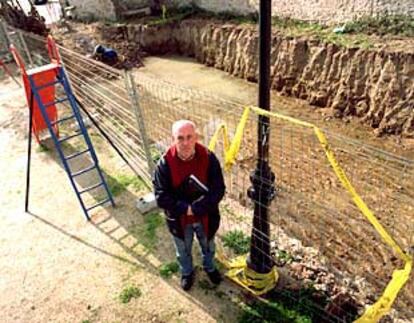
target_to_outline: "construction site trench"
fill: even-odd
[[[297,98],[305,101],[313,107],[328,110],[330,115],[346,120],[356,118],[374,130],[377,135],[393,134],[414,138],[414,42],[411,38],[384,40],[378,37],[372,40],[372,49],[355,45],[348,47],[338,45],[310,37],[298,36],[289,36],[275,29],[272,35],[271,58],[271,87],[283,96]],[[187,19],[180,22],[168,23],[158,25],[136,24],[120,24],[116,25],[96,24],[89,25],[89,36],[93,34],[105,43],[109,43],[123,52],[135,63],[140,55],[155,55],[174,54],[192,58],[205,65],[224,71],[233,76],[254,82],[258,81],[258,32],[254,26],[234,24],[201,19]],[[82,26],[79,31],[70,35],[81,39]],[[78,48],[86,45],[91,53],[90,44],[77,44]]]
[[[414,52],[410,44],[393,51],[389,48],[373,50],[341,47],[312,39],[289,37],[275,31],[272,43],[272,110],[312,123],[325,131],[339,161],[355,187],[384,226],[406,251],[413,245],[414,107]],[[282,276],[293,278],[281,287],[301,293],[305,287],[316,291],[311,297],[318,308],[313,319],[350,321],[361,315],[365,306],[374,302],[380,297],[394,269],[403,265],[352,203],[331,170],[322,149],[312,132],[272,119],[271,148],[271,165],[277,176],[278,196],[271,209],[273,255],[280,260]],[[193,118],[200,126],[201,138],[206,144],[219,123],[226,122],[233,136],[244,107],[257,103],[257,30],[252,27],[197,20],[186,20],[179,23],[151,26],[139,24],[115,25],[73,23],[71,32],[55,31],[55,36],[64,47],[85,55],[90,54],[97,43],[104,43],[116,49],[131,62],[129,69],[135,79],[152,155],[160,156],[168,141],[171,122],[180,117]],[[134,199],[141,190],[124,192],[119,198],[121,207],[111,212],[108,207],[95,213],[93,227],[87,228],[75,219],[63,224],[64,240],[78,239],[72,227],[81,228],[79,236],[87,247],[96,245],[91,256],[92,266],[102,280],[106,279],[102,266],[108,266],[118,273],[103,287],[95,280],[86,284],[100,295],[90,307],[80,309],[87,290],[76,284],[75,266],[89,269],[72,255],[69,269],[59,274],[70,278],[67,285],[76,301],[72,311],[92,321],[109,321],[120,317],[126,321],[140,320],[160,322],[175,320],[191,321],[193,313],[198,320],[233,322],[239,314],[238,306],[228,300],[235,294],[234,287],[225,286],[213,291],[202,279],[194,294],[188,297],[169,289],[168,279],[159,281],[157,270],[174,257],[165,229],[157,229],[157,243],[149,248],[139,238],[146,220],[134,210]],[[77,96],[103,124],[111,122],[126,150],[140,144],[140,138],[135,139],[136,125],[130,126],[117,106],[124,98],[122,74],[94,67],[87,71],[89,62],[65,50],[61,52]],[[236,166],[226,174],[227,200],[222,206],[223,220],[220,239],[236,229],[248,236],[251,231],[251,205],[245,193],[250,184],[249,175],[255,164],[256,118],[250,115]],[[102,295],[115,292],[126,281],[138,284],[146,294],[139,302],[141,309],[136,312],[130,307],[126,310]],[[386,320],[411,321],[414,301],[414,285],[411,277]],[[95,139],[108,177],[128,170],[109,151],[101,139]],[[42,218],[41,213],[53,213],[53,205],[38,207],[32,221],[21,215],[26,231],[33,220],[47,225],[49,232],[56,228],[53,216]],[[58,314],[66,299],[50,281],[45,289],[48,298],[58,294],[59,304],[53,304],[54,315],[62,320],[73,316],[68,308]],[[35,322],[48,317],[47,306],[26,299],[22,290],[20,303],[27,308],[40,306]],[[98,253],[122,258],[128,267],[99,260]],[[172,298],[183,299],[188,309],[171,302],[164,303],[157,286]],[[9,116],[21,121],[26,117],[17,111],[17,100],[9,108]],[[55,254],[41,274],[45,275],[61,258]],[[15,320],[30,318],[29,313],[14,313]],[[4,115],[2,122],[8,128],[15,128]],[[18,139],[24,140],[23,129],[17,126]],[[50,163],[38,152],[37,162]],[[37,191],[36,202],[47,204]],[[142,274],[141,265],[150,267],[149,273]],[[69,207],[61,210],[67,216],[72,216]],[[208,315],[209,302],[216,309]],[[18,308],[18,300],[12,300],[14,310]],[[109,241],[115,244],[106,249],[105,244]],[[6,221],[16,225],[16,221],[10,218]],[[7,204],[17,208],[16,201]],[[151,299],[160,299],[151,306]],[[48,153],[56,163],[54,153]],[[222,160],[220,145],[217,152]]]

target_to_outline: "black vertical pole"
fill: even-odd
[[[33,114],[33,104],[34,96],[32,90],[31,91],[29,106],[29,121],[28,142],[28,147],[27,164],[26,185],[25,207],[25,212],[28,212],[29,202],[30,182],[30,176],[31,156],[31,150],[32,134],[33,120],[32,122]]]
[[[274,183],[275,177],[270,168],[268,163],[269,151],[269,138],[270,132],[269,117],[263,116],[258,116],[258,158],[256,168],[251,174],[250,177],[252,184],[248,191],[248,195],[254,202],[254,214],[250,254],[247,263],[249,268],[258,273],[267,273],[271,271],[274,265],[270,253],[270,229],[268,215],[268,207],[274,196]],[[271,38],[271,0],[260,0],[259,26],[260,24],[259,44],[259,107],[270,112],[270,60]]]

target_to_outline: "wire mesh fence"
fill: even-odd
[[[334,274],[331,286],[323,283],[324,279],[319,277],[307,278],[308,282],[329,290],[331,295],[337,293],[340,287],[351,290],[354,297],[366,304],[367,299],[376,300],[382,294],[395,268],[400,267],[401,263],[356,206],[337,178],[328,162],[323,148],[312,130],[274,119],[271,119],[270,164],[276,175],[277,198],[270,208],[270,218],[273,246],[273,256],[283,255],[292,259],[308,258],[303,261],[291,261],[297,269],[299,263],[308,268],[298,273],[290,268],[291,274],[303,279],[303,271],[310,277],[320,274],[321,267]],[[402,159],[356,141],[325,131],[335,155],[356,189],[404,250],[408,251],[413,241],[412,209],[413,162],[409,160]],[[169,127],[173,121],[182,118],[190,118],[198,124],[202,139],[207,143],[220,123],[225,122],[233,136],[243,110],[240,104],[223,100],[203,93],[164,82],[137,73],[137,81],[139,85],[146,123],[152,126],[149,135],[161,154],[165,149],[170,133]],[[248,237],[251,233],[260,237],[260,232],[255,232],[252,227],[252,203],[246,196],[247,187],[251,186],[249,175],[254,168],[256,159],[257,125],[256,115],[251,115],[245,129],[242,146],[236,164],[226,176],[227,198],[222,207],[223,218],[220,233],[222,237],[236,229]],[[399,300],[399,309],[409,315],[413,304],[413,285],[409,282]],[[305,249],[312,248],[313,260],[303,254],[299,244]],[[313,268],[307,264],[313,262]]]
[[[393,270],[403,265],[360,211],[331,168],[324,149],[311,129],[273,117],[270,120],[270,165],[276,176],[277,197],[269,208],[271,259],[301,286],[285,290],[284,294],[295,302],[301,297],[298,291],[309,287],[332,298],[345,291],[359,304],[371,304],[379,298],[390,280]],[[131,89],[132,83],[129,74],[94,61],[66,48],[60,47],[60,52],[77,97],[125,156],[133,170],[151,186],[151,162],[156,162],[170,144],[171,126],[174,121],[185,118],[193,120],[197,124],[201,142],[207,144],[221,123],[226,123],[230,138],[234,135],[244,108],[240,103],[169,83],[136,71],[131,74],[139,97],[136,103]],[[414,162],[324,130],[336,158],[357,191],[382,224],[406,253],[412,252],[414,241],[414,186]],[[229,258],[249,251],[249,242],[252,234],[261,239],[261,233],[252,229],[253,203],[245,193],[251,185],[250,176],[257,160],[257,115],[251,112],[244,130],[241,147],[234,166],[225,175],[227,193],[225,201],[221,205],[222,220],[219,232],[221,251]],[[400,292],[395,307],[403,318],[411,318],[414,305],[414,284],[412,278]],[[34,65],[47,63],[44,40],[34,35],[23,34]],[[335,310],[327,310],[326,301],[316,301],[305,305],[315,308],[319,317],[330,321],[353,320],[353,314],[339,316]],[[223,163],[224,150],[223,139],[220,139],[215,153]],[[145,131],[139,126],[140,121],[145,125]],[[238,240],[236,246],[230,243]],[[24,51],[24,43],[19,45]]]

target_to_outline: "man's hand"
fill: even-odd
[[[192,210],[190,205],[189,205],[187,210],[187,214],[188,216],[192,216],[193,214]]]

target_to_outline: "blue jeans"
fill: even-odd
[[[202,254],[203,267],[207,272],[211,272],[215,270],[214,260],[215,250],[214,237],[209,241],[208,241],[203,229],[202,223],[196,223],[187,225],[184,231],[184,240],[173,236],[176,250],[177,259],[179,263],[182,275],[185,276],[190,275],[193,271],[192,248],[193,238],[195,233],[199,242],[201,248]]]

